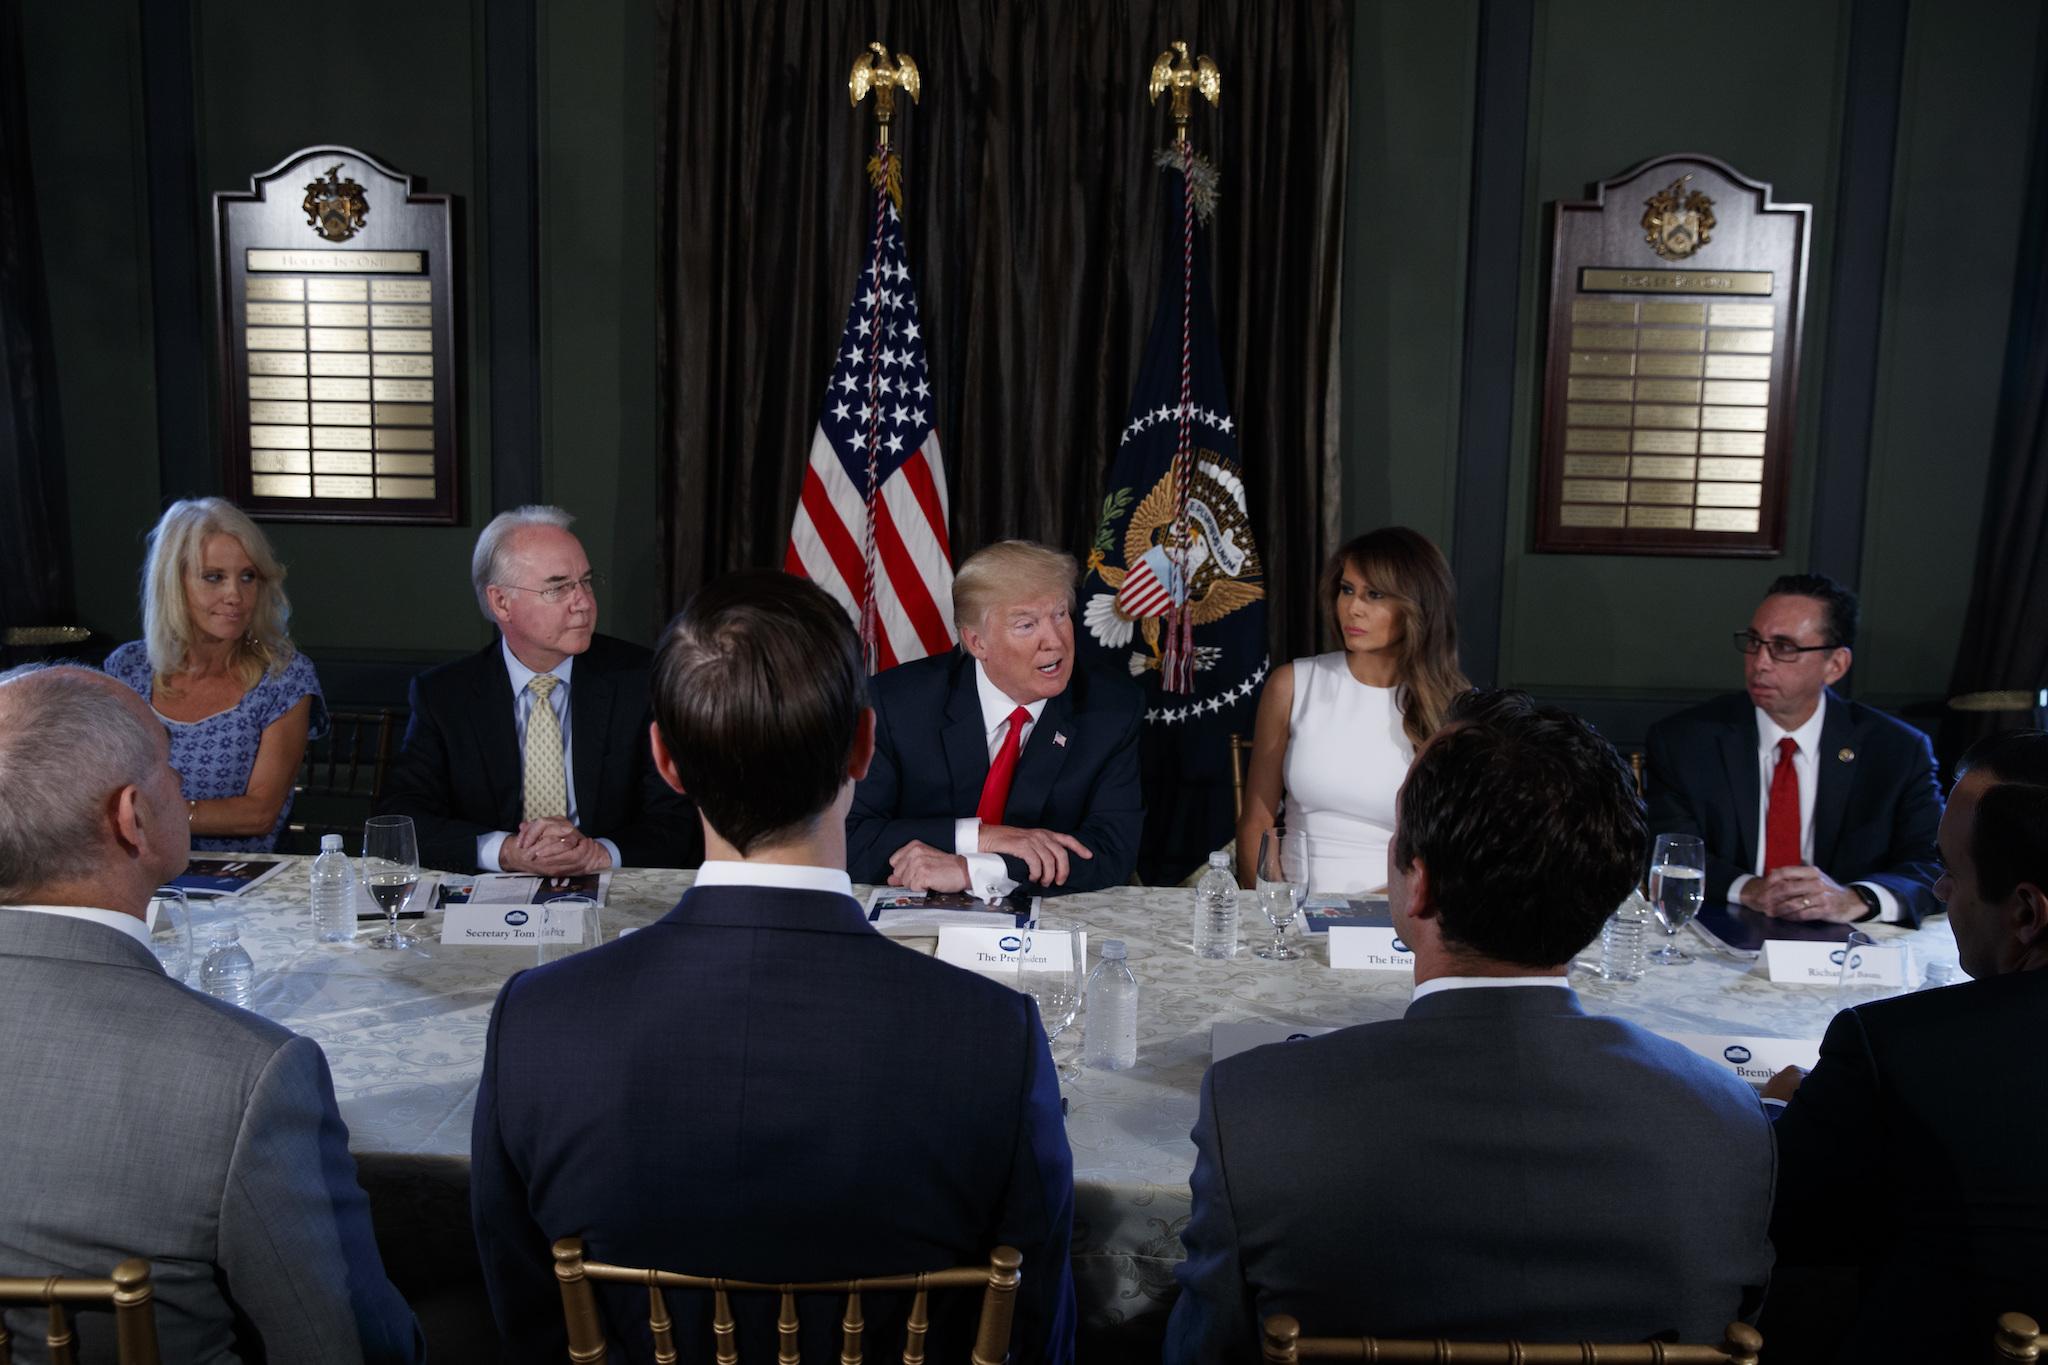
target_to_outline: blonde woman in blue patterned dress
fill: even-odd
[[[166,723],[171,743],[170,765],[181,775],[196,851],[267,851],[273,848],[288,816],[296,777],[309,738],[327,732],[327,709],[313,668],[285,633],[290,608],[282,586],[285,573],[262,530],[240,510],[218,498],[174,502],[151,532],[142,582],[145,639],[120,645],[107,660],[105,671],[135,689]]]

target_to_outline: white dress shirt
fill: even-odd
[[[980,852],[978,844],[981,822],[976,816],[956,820],[955,849],[967,862],[970,891],[990,901],[999,900],[1014,890],[1019,883],[1008,877],[1006,865],[1000,855]],[[988,677],[980,659],[974,665],[977,693],[984,722],[985,744],[991,763],[1003,744],[1010,715],[1020,703],[997,688]],[[1026,705],[1028,716],[1018,739],[1019,757],[1047,703],[1047,698]]]
[[[1442,976],[1414,986],[1410,1004],[1430,995],[1451,990],[1518,987],[1551,987],[1569,989],[1571,985],[1565,975],[1533,975],[1529,976],[1493,977]]]
[[[572,729],[569,712],[569,695],[574,658],[571,654],[549,671],[558,681],[546,701],[556,717],[563,740],[563,764],[567,802],[566,816],[571,824],[578,824],[578,809],[574,777]],[[501,652],[512,683],[517,750],[523,771],[527,723],[536,700],[529,688],[532,679],[540,674],[521,663],[501,635]],[[500,872],[499,852],[504,841],[512,836],[510,831],[495,831],[478,836],[477,859],[480,870]],[[595,840],[608,852],[613,868],[623,865],[618,845],[606,837]]]
[[[131,914],[92,907],[49,905],[8,905],[0,908],[71,918],[102,925],[130,937],[147,949],[151,946],[151,934],[143,920]]]
[[[1799,787],[1799,862],[1812,866],[1814,846],[1814,817],[1820,768],[1819,748],[1828,700],[1823,691],[1812,715],[1795,730],[1787,731],[1759,707],[1755,712],[1759,740],[1757,755],[1760,783],[1757,850],[1753,875],[1764,876],[1767,855],[1770,790],[1778,761],[1779,741],[1789,736],[1796,746],[1791,762]],[[1865,882],[1878,898],[1880,922],[1900,922],[1900,907],[1893,893],[1883,886]],[[1732,879],[1726,896],[1731,905],[1740,903],[1741,892],[1753,876],[1744,874]]]
[[[693,883],[695,887],[721,887],[742,886],[777,889],[831,892],[852,898],[852,885],[845,869],[793,864],[775,864],[728,860],[711,860],[703,863],[696,873]]]

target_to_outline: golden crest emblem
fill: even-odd
[[[369,209],[364,188],[352,179],[339,179],[340,162],[328,169],[324,179],[317,179],[307,185],[302,210],[307,214],[307,224],[325,239],[338,242],[349,239],[364,226]]]
[[[1693,178],[1688,173],[1645,201],[1645,212],[1641,221],[1647,243],[1659,257],[1669,260],[1686,259],[1710,243],[1716,220],[1712,210],[1714,201],[1697,189],[1686,191],[1686,182]]]

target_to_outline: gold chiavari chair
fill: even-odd
[[[46,1305],[49,1315],[45,1340],[52,1365],[74,1365],[77,1347],[65,1304],[111,1302],[118,1358],[122,1365],[159,1365],[160,1359],[155,1324],[149,1262],[133,1257],[118,1264],[108,1278],[0,1277],[0,1305]],[[0,1320],[0,1365],[11,1365],[13,1357],[9,1332]]]
[[[2036,1321],[2027,1315],[2016,1313],[2006,1313],[1999,1316],[1995,1332],[1991,1360],[2001,1365],[2007,1362],[2034,1362],[2039,1360],[2048,1341],[2042,1334]]]
[[[1263,1358],[1267,1365],[1290,1365],[1306,1359],[1358,1360],[1388,1365],[1747,1365],[1756,1365],[1762,1344],[1760,1333],[1746,1324],[1730,1323],[1721,1346],[1681,1345],[1652,1342],[1621,1345],[1569,1344],[1477,1343],[1363,1338],[1303,1338],[1297,1319],[1283,1314],[1266,1319],[1263,1325]]]
[[[736,1323],[729,1297],[732,1293],[763,1292],[779,1295],[777,1365],[799,1365],[797,1296],[803,1294],[844,1294],[839,1365],[862,1365],[865,1325],[861,1304],[862,1293],[913,1292],[902,1356],[903,1365],[924,1365],[929,1290],[983,1288],[982,1308],[972,1355],[973,1365],[1001,1365],[1007,1361],[1016,1294],[1021,1278],[1021,1253],[1005,1245],[993,1249],[988,1264],[919,1273],[811,1283],[765,1283],[616,1266],[585,1260],[581,1238],[563,1238],[553,1244],[555,1272],[563,1299],[571,1361],[583,1365],[604,1361],[607,1344],[591,1281],[645,1285],[649,1295],[649,1325],[658,1365],[671,1365],[678,1360],[671,1319],[661,1290],[670,1288],[712,1292],[716,1365],[738,1365]]]
[[[1234,813],[1240,817],[1242,813],[1245,767],[1253,747],[1253,740],[1233,733],[1229,738],[1231,771],[1233,784]]]

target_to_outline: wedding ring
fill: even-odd
[[[1802,897],[1801,904],[1802,908],[1811,908],[1811,902],[1810,898]]]

